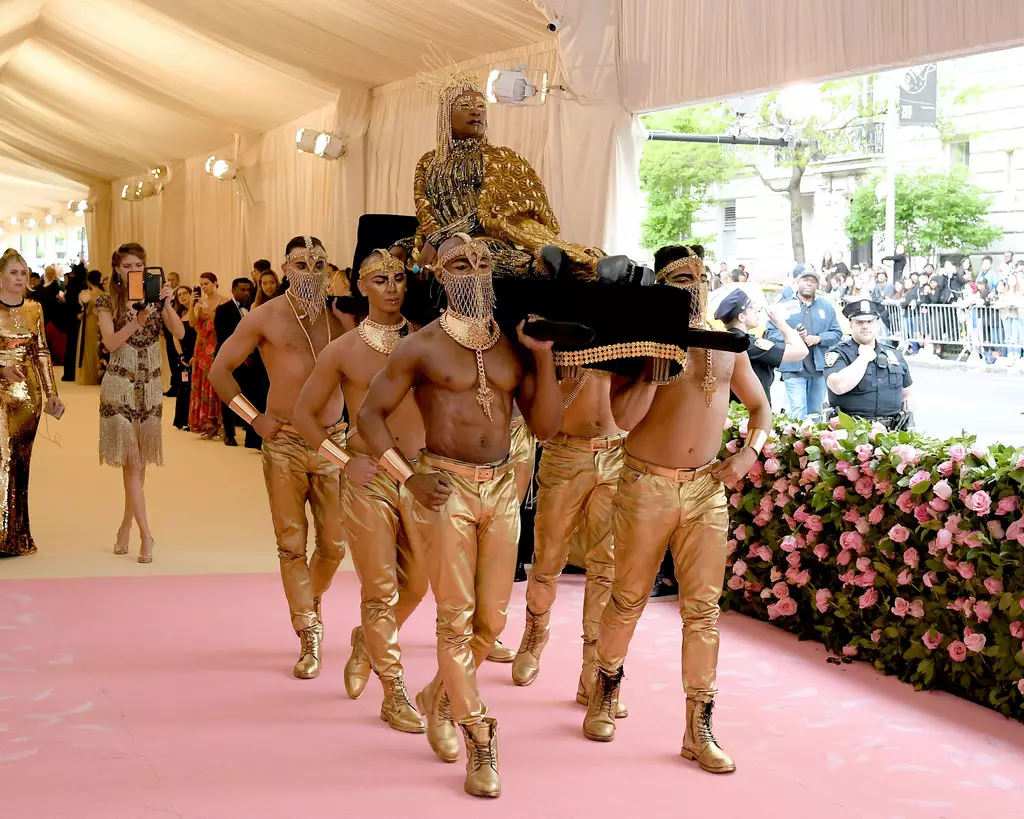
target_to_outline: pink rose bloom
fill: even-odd
[[[876,487],[877,493],[881,495],[887,493],[892,483],[890,479],[885,479],[877,482]]]
[[[1024,695],[1024,678],[1021,678],[1017,683],[1018,690],[1021,695]],[[1017,469],[1024,468],[1019,463]],[[1024,457],[1022,457],[1021,461],[1024,461]]]
[[[836,560],[837,564],[841,566],[845,566],[849,564],[851,559],[851,552],[845,549],[841,551]]]
[[[820,475],[820,470],[816,462],[813,462],[804,469],[801,474],[801,481],[811,484],[812,483],[816,483]]]
[[[910,607],[910,602],[899,596],[894,602],[891,610],[894,615],[903,618],[909,613]]]
[[[919,561],[919,554],[915,548],[912,547],[907,549],[903,553],[904,563],[912,568],[917,568]]]
[[[1017,541],[1019,544],[1024,545],[1024,517],[1012,522],[1006,530],[1006,539]]]
[[[983,491],[978,491],[969,495],[966,502],[968,507],[973,511],[982,516],[989,515],[991,504],[991,498],[987,492]]]
[[[777,608],[776,604],[767,604],[767,611],[770,621],[777,619],[779,615],[778,616]]]
[[[995,520],[991,520],[987,522],[986,526],[991,536],[995,540],[1002,540],[1005,536],[1005,531],[999,521]]]
[[[941,550],[942,549],[949,550],[953,541],[953,536],[951,532],[946,529],[941,529],[936,534],[936,542]]]
[[[739,508],[742,503],[743,497],[741,493],[735,493],[730,496],[730,505],[734,508]]]
[[[782,573],[780,569],[776,567],[772,567],[770,574],[770,579],[773,584],[779,581],[782,577]]]
[[[773,457],[768,457],[764,464],[764,471],[770,474],[776,474],[781,470],[782,466],[780,461]]]
[[[828,609],[828,602],[833,596],[831,591],[823,589],[816,591],[815,598],[815,604],[818,611],[824,614]]]
[[[911,492],[908,490],[902,493],[897,500],[897,507],[903,512],[908,514],[912,512],[915,504],[914,497]]]
[[[924,616],[924,603],[920,600],[916,600],[911,604],[910,613],[912,617],[920,619]]]
[[[747,572],[748,568],[747,564],[742,560],[738,560],[733,564],[732,568],[734,576],[742,576]]]
[[[788,480],[784,477],[783,477],[776,480],[774,484],[772,485],[772,489],[777,493],[784,492],[788,489],[789,485]]]
[[[807,529],[812,532],[821,532],[824,528],[821,516],[817,515],[809,515],[805,523]]]
[[[828,555],[828,547],[823,543],[818,543],[813,550],[813,554],[821,561],[826,559]]]
[[[867,569],[864,573],[857,576],[854,581],[854,585],[864,588],[868,588],[872,587],[877,576],[877,572],[873,569]]]
[[[800,523],[805,522],[809,516],[806,510],[805,506],[801,506],[796,509],[793,515],[794,520]]]
[[[859,607],[862,609],[866,609],[874,606],[878,601],[878,594],[876,590],[872,588],[868,588],[861,596],[859,602]]]
[[[770,521],[772,516],[770,512],[761,511],[752,519],[755,526],[762,527]]]
[[[855,483],[860,479],[861,475],[861,470],[856,466],[851,466],[846,470],[845,476],[850,482]]]
[[[1024,455],[1022,455],[1018,460],[1015,467],[1017,469],[1024,469]]]
[[[1020,621],[1015,621],[1009,625],[1009,630],[1012,636],[1017,639],[1024,639],[1024,622]]]
[[[762,544],[758,549],[758,555],[760,559],[766,562],[771,562],[772,558],[772,551],[770,547],[766,545]]]
[[[734,529],[734,537],[739,541],[744,541],[747,537],[747,533],[746,526],[741,524]]]
[[[856,480],[855,491],[861,496],[865,498],[871,497],[875,490],[874,482],[871,476],[865,475]]]
[[[871,640],[877,644],[880,640],[882,633],[880,629],[875,629],[871,634]]]
[[[978,653],[982,651],[986,645],[987,639],[984,634],[974,633],[965,638],[964,642],[968,650],[975,653]]]
[[[936,572],[930,571],[924,575],[922,579],[927,588],[932,588],[937,581],[937,577]]]
[[[778,450],[776,444],[772,441],[768,441],[762,449],[762,454],[767,458],[774,458],[777,454]]]
[[[936,512],[941,513],[948,511],[950,508],[950,503],[944,499],[938,498],[934,498],[929,501],[928,506]]]
[[[972,447],[968,451],[969,454],[978,459],[985,459],[988,455],[988,451],[986,448]]]
[[[856,531],[862,535],[867,535],[870,531],[870,524],[866,518],[861,517],[856,523]]]
[[[871,564],[871,559],[868,557],[861,557],[857,559],[856,564],[857,570],[862,572],[867,571]]]
[[[918,506],[914,510],[914,516],[916,521],[920,524],[924,524],[931,520],[932,516],[929,511],[929,508],[923,504]]]
[[[905,569],[898,575],[897,581],[899,585],[907,585],[912,582],[913,576],[909,569]]]
[[[863,538],[858,532],[843,532],[839,538],[840,546],[844,549],[848,549],[860,553],[863,549]]]
[[[974,612],[977,619],[983,623],[988,621],[991,617],[993,613],[993,609],[989,603],[985,601],[977,601],[974,606]]]
[[[847,498],[846,491],[845,487],[841,486],[837,486],[833,491],[832,496],[835,501],[841,502],[845,502]]]
[[[737,440],[733,439],[726,444],[726,448],[728,452],[734,454],[738,452],[739,448],[739,443]]]
[[[967,449],[962,445],[957,444],[950,447],[948,454],[951,461],[956,462],[962,462],[965,460],[967,453]]]
[[[890,528],[888,532],[888,535],[891,540],[896,543],[905,543],[909,538],[911,533],[909,529],[901,525],[897,524]]]
[[[949,500],[953,494],[953,490],[947,481],[943,479],[934,485],[933,491],[936,496],[945,500]]]
[[[967,653],[967,648],[966,644],[958,640],[951,643],[947,648],[949,655],[954,662],[962,662],[966,659]]]
[[[788,585],[785,583],[779,582],[772,587],[772,591],[775,596],[780,599],[788,597],[790,593]]]
[[[884,509],[880,504],[872,509],[868,516],[868,520],[872,525],[876,525],[882,521],[884,517]]]
[[[776,612],[782,617],[795,615],[798,607],[796,601],[788,597],[780,599],[776,605]]]
[[[953,475],[955,470],[953,463],[950,461],[944,461],[938,465],[937,470],[942,477],[949,477]]]
[[[796,441],[793,446],[794,452],[798,455],[802,455],[806,452],[806,447],[803,441]]]
[[[830,431],[824,431],[819,434],[819,441],[822,449],[827,452],[835,452],[841,448],[834,432]]]
[[[851,507],[844,513],[843,518],[847,522],[856,523],[862,516],[860,512],[855,507]]]
[[[749,559],[759,559],[759,544],[754,543],[749,546],[747,557]]]
[[[1002,593],[1004,589],[1004,585],[1002,579],[990,577],[984,580],[984,586],[989,593],[994,595]]]
[[[799,553],[790,553],[787,557],[787,562],[790,566],[799,568],[801,561],[801,557]]]
[[[946,567],[951,571],[956,570],[959,564],[956,558],[948,555],[942,559]]]
[[[850,468],[850,463],[845,460],[839,460],[836,465],[836,469],[837,473],[845,475],[846,471]]]
[[[792,581],[797,587],[802,588],[806,586],[810,581],[810,571],[805,569],[796,573],[796,574]]]
[[[930,651],[940,647],[944,635],[940,632],[938,632],[933,629],[929,629],[922,637],[922,641]]]
[[[975,575],[975,570],[973,564],[966,562],[960,562],[957,566],[957,570],[961,577],[965,579],[972,579]]]
[[[797,538],[791,535],[785,537],[781,542],[780,547],[783,551],[789,553],[797,551],[800,547]]]
[[[855,449],[856,453],[860,461],[869,461],[873,454],[873,447],[869,444],[860,444]]]
[[[854,577],[855,573],[855,569],[851,569],[843,574],[839,574],[839,579],[842,581],[844,586],[852,584]]]
[[[931,478],[930,473],[924,470],[918,470],[910,479],[909,486],[913,487],[921,483],[930,482]]]
[[[842,650],[843,656],[850,657],[854,657],[858,655],[858,651],[857,647],[850,645],[846,645]]]
[[[735,591],[743,588],[745,584],[741,576],[734,575],[730,577],[727,584],[728,588]]]

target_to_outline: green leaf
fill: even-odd
[[[918,672],[922,675],[924,684],[929,685],[934,677],[934,660],[930,658],[921,661],[918,665]]]
[[[920,496],[926,493],[931,487],[931,481],[921,481],[913,486],[911,489],[911,495]]]

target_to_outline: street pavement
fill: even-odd
[[[962,431],[976,435],[981,446],[999,443],[1023,446],[1024,439],[1024,374],[971,370],[935,363],[917,364],[912,356],[909,361],[913,381],[916,429],[927,435],[942,439],[959,435]],[[772,403],[775,408],[785,407],[785,389],[780,379],[772,386]]]

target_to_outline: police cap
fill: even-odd
[[[715,319],[724,323],[728,323],[736,319],[739,314],[752,305],[752,301],[745,291],[741,288],[736,288],[726,295],[719,304],[715,312]]]
[[[867,299],[854,299],[845,306],[843,310],[844,316],[850,320],[864,320],[874,318],[881,318],[883,314],[883,306],[878,302]]]

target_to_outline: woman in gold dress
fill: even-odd
[[[7,249],[0,257],[0,490],[3,494],[4,508],[0,512],[0,557],[31,554],[37,551],[30,533],[28,499],[30,459],[42,409],[59,416],[65,406],[58,397],[40,303],[25,300],[30,269],[15,249]]]
[[[100,337],[97,307],[97,299],[103,295],[102,278],[99,270],[93,270],[88,273],[88,288],[80,294],[79,299],[83,309],[81,327],[78,337],[78,365],[75,379],[78,384],[94,386],[100,384]]]
[[[127,282],[131,273],[145,271],[146,250],[136,242],[119,246],[112,258],[113,271],[107,293],[95,299],[103,344],[110,354],[110,362],[101,383],[99,456],[101,462],[122,468],[125,493],[124,512],[114,549],[115,554],[127,554],[132,521],[137,523],[142,541],[138,562],[152,562],[153,540],[147,517],[144,491],[145,471],[148,465],[162,465],[162,407],[163,401],[161,336],[164,325],[178,340],[184,336],[184,327],[172,305],[172,288],[166,284],[160,294],[160,305],[151,304],[138,311],[129,301]]]

